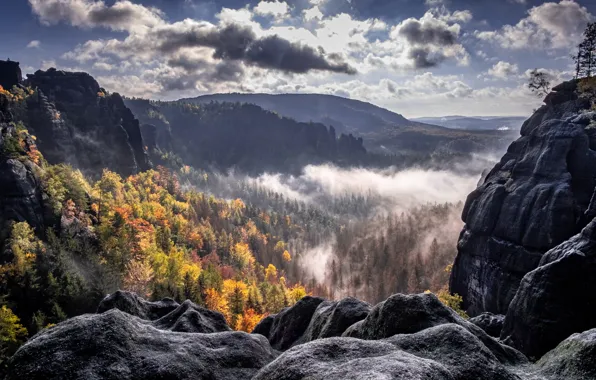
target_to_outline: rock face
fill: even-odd
[[[113,309],[117,309],[145,320],[154,321],[168,314],[178,308],[179,304],[172,299],[165,299],[155,302],[151,302],[147,301],[136,294],[131,292],[123,291],[119,290],[105,297],[100,303],[97,310],[97,313],[103,313]]]
[[[99,175],[104,168],[109,168],[124,176],[148,169],[151,165],[145,152],[139,124],[118,94],[107,94],[91,76],[85,73],[67,72],[50,69],[46,71],[40,70],[28,76],[25,84],[37,90],[37,95],[30,98],[28,102],[28,110],[29,126],[39,139],[39,148],[50,163],[68,163],[94,176]]]
[[[579,333],[596,327],[596,294],[591,290],[596,288],[596,218],[579,234],[548,252],[543,256],[539,267],[525,276],[509,308],[501,336],[506,343],[519,349],[531,358],[538,358],[575,332]]]
[[[469,320],[472,323],[483,329],[487,334],[493,337],[500,337],[505,317],[504,315],[495,315],[491,313],[486,312],[482,314]]]
[[[468,196],[462,216],[466,224],[458,244],[458,255],[454,264],[450,284],[450,291],[461,295],[464,301],[464,307],[470,315],[474,316],[486,311],[498,314],[506,314],[510,303],[517,291],[523,277],[538,266],[544,253],[580,232],[595,214],[591,201],[595,185],[596,163],[596,137],[585,121],[577,119],[579,111],[589,107],[589,102],[576,94],[576,82],[568,82],[556,87],[545,100],[545,104],[522,126],[520,139],[512,143],[504,157],[489,173],[479,187]]]
[[[11,124],[13,120],[8,101],[4,96],[0,96],[0,227],[0,231],[6,235],[9,231],[8,224],[14,221],[20,222],[25,221],[39,231],[43,232],[46,226],[52,223],[52,215],[51,210],[46,204],[41,182],[39,175],[41,169],[29,159],[22,159],[21,155],[25,154],[35,147],[35,142],[28,137],[25,141],[25,147],[21,147],[17,140],[18,130]],[[0,243],[7,237],[0,234]]]
[[[8,60],[4,61],[0,60],[0,84],[4,89],[8,90],[12,89],[13,86],[17,86],[22,80],[22,73],[18,62]]]
[[[230,380],[251,379],[257,371],[275,358],[275,354],[264,337],[240,332],[227,332],[208,334],[184,333],[160,330],[148,322],[115,309],[103,313],[76,317],[41,332],[19,349],[10,361],[7,380],[118,379],[124,380],[169,379],[199,379]]]

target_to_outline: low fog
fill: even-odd
[[[306,284],[320,294],[335,298],[352,295],[375,303],[395,292],[417,292],[429,289],[436,291],[446,284],[449,274],[443,269],[455,259],[457,239],[462,228],[461,213],[466,197],[477,185],[483,171],[495,163],[493,156],[477,156],[466,162],[455,163],[450,170],[411,168],[404,170],[394,169],[343,168],[330,165],[307,165],[299,176],[270,173],[252,177],[235,173],[219,174],[211,173],[202,190],[232,199],[240,198],[257,206],[280,212],[273,204],[298,202],[306,207],[318,210],[332,222],[331,226],[310,231],[299,238],[294,238],[287,242],[293,258],[292,267],[287,268],[289,279]],[[304,223],[317,226],[320,216]]]

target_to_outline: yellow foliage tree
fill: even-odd
[[[8,357],[13,354],[17,347],[25,341],[28,333],[25,327],[21,326],[20,319],[7,306],[3,305],[0,309],[0,365]]]
[[[240,269],[245,269],[254,266],[255,259],[247,243],[235,243],[234,247],[231,255],[235,265]]]
[[[277,273],[277,269],[273,264],[269,264],[265,270],[265,280],[272,284],[277,282],[277,278],[278,274]]]

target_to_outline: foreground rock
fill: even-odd
[[[275,354],[264,337],[240,332],[228,332],[208,334],[183,333],[159,330],[149,322],[114,309],[101,314],[79,316],[43,331],[19,349],[10,361],[7,380],[109,379],[132,380],[161,379],[205,379],[222,380],[251,379],[257,371],[275,358]]]
[[[310,378],[317,379],[437,379],[464,380],[478,379],[489,380],[513,380],[520,379],[507,369],[484,345],[478,338],[459,325],[453,324],[446,324],[427,329],[415,334],[397,335],[383,341],[367,341],[351,338],[333,338],[321,340],[297,346],[287,351],[257,374],[256,379],[263,380],[284,379],[289,380]]]
[[[540,373],[549,379],[581,380],[590,379],[596,379],[596,330],[593,329],[582,333],[573,335],[561,343],[553,350],[546,354],[537,364]]]
[[[596,293],[592,290],[596,288],[596,220],[593,220],[581,233],[545,254],[538,268],[525,276],[518,291],[509,308],[501,337],[510,345],[517,348],[533,359],[537,359],[574,333],[578,333],[596,327]]]
[[[360,321],[367,317],[371,309],[369,304],[351,297],[337,301],[325,301],[319,304],[313,315],[301,341],[306,342],[318,339],[341,336],[345,330],[355,323]]]
[[[585,120],[577,118],[580,111],[590,107],[590,103],[576,94],[576,82],[568,82],[558,86],[545,100],[546,104],[542,107],[523,125],[520,138],[513,142],[501,160],[490,172],[476,190],[468,196],[462,217],[466,224],[458,245],[458,255],[454,264],[449,289],[464,298],[464,307],[470,315],[475,316],[486,311],[498,314],[506,314],[510,303],[516,293],[523,276],[537,267],[544,253],[578,233],[589,221],[590,202],[595,185],[596,163],[596,141]]]
[[[501,344],[495,339],[489,336],[479,327],[465,320],[451,309],[445,306],[432,294],[405,295],[396,294],[375,306],[364,320],[355,324],[345,331],[343,336],[371,340],[377,340],[387,338],[399,334],[413,334],[434,327],[447,324],[455,324],[462,327],[477,338],[500,362],[508,364],[521,364],[527,361],[522,354],[511,348]]]

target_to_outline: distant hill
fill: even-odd
[[[427,123],[454,129],[477,130],[519,130],[527,117],[514,116],[506,117],[476,117],[454,116],[446,116],[442,117],[429,117],[415,118],[410,120],[423,123]]]
[[[255,104],[265,109],[301,122],[309,122],[322,123],[329,126],[334,126],[338,132],[344,132],[362,135],[373,132],[378,132],[390,128],[409,126],[413,123],[401,115],[369,103],[331,95],[313,94],[251,94],[231,93],[229,94],[217,94],[201,96],[194,98],[180,100],[187,102],[195,103],[224,102],[234,102]]]
[[[365,148],[370,152],[394,155],[412,154],[459,153],[485,152],[489,149],[503,150],[517,136],[510,131],[520,129],[516,124],[505,120],[493,122],[493,125],[512,125],[509,131],[501,131],[491,127],[485,120],[479,119],[475,125],[472,119],[467,125],[468,129],[461,127],[455,130],[447,123],[434,123],[435,118],[409,120],[399,114],[369,103],[331,95],[313,94],[251,94],[231,93],[229,94],[214,94],[179,100],[184,103],[202,104],[228,102],[254,104],[285,117],[291,118],[301,122],[313,122],[335,127],[340,132],[352,134],[363,139]],[[441,122],[441,117],[435,119]]]

